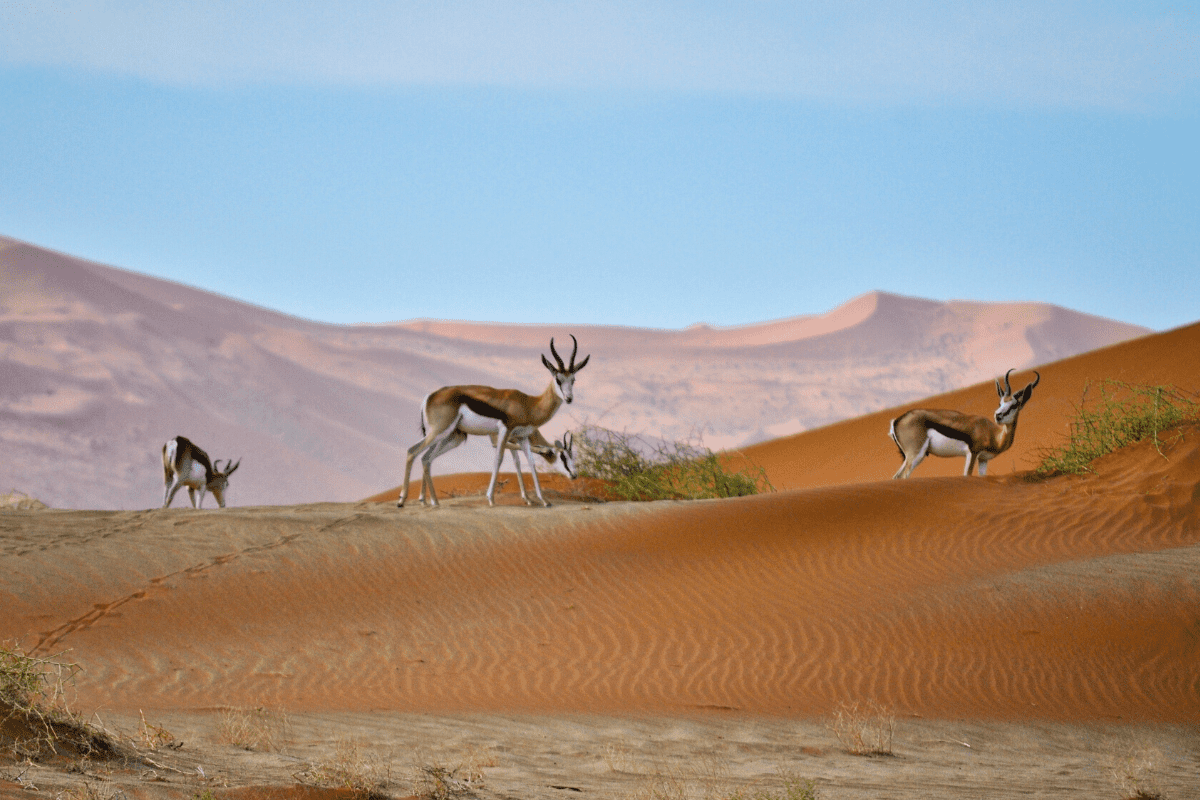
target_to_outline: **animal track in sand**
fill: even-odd
[[[172,578],[183,575],[194,576],[233,562],[246,555],[282,547],[301,537],[301,532],[282,536],[270,543],[247,548],[236,552],[218,555],[205,562],[187,567],[168,574],[150,579],[148,588],[138,590],[109,603],[95,603],[92,610],[49,631],[41,632],[37,642],[29,653],[47,652],[55,647],[67,636],[77,631],[88,629],[120,607],[131,601],[145,599],[150,590],[167,590],[172,588],[165,583]]]

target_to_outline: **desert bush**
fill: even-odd
[[[845,749],[851,754],[870,756],[889,756],[893,754],[893,742],[895,727],[895,715],[893,710],[872,700],[843,703],[833,715],[828,727]]]
[[[577,468],[581,476],[607,481],[614,496],[627,500],[695,499],[746,496],[773,489],[762,469],[758,468],[757,474],[727,470],[720,456],[698,442],[681,441],[651,445],[639,436],[594,426],[585,426],[575,434]]]
[[[1045,477],[1061,474],[1080,474],[1091,470],[1091,463],[1097,458],[1144,439],[1152,438],[1158,451],[1162,453],[1160,435],[1185,421],[1200,419],[1200,404],[1196,395],[1173,386],[1139,385],[1109,379],[1099,383],[1098,398],[1089,404],[1090,383],[1085,386],[1083,397],[1070,424],[1067,439],[1061,446],[1042,451],[1042,461],[1034,470],[1034,476]],[[1176,432],[1175,439],[1183,434]]]

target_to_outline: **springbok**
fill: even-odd
[[[519,445],[532,465],[531,439],[537,430],[552,418],[562,404],[573,402],[573,386],[576,374],[586,366],[590,356],[575,364],[578,342],[572,334],[574,345],[569,364],[565,364],[550,340],[550,349],[557,366],[542,355],[542,361],[553,377],[546,389],[539,396],[531,396],[515,389],[501,390],[486,386],[472,385],[443,387],[428,395],[422,403],[422,429],[425,437],[408,449],[401,492],[397,505],[402,508],[406,502],[413,460],[422,453],[422,499],[431,506],[438,507],[430,467],[435,459],[463,443],[469,435],[486,435],[494,440],[496,453],[492,473],[486,494],[489,506],[494,506],[494,495],[498,473],[505,452],[511,443]],[[545,506],[551,505],[543,498],[536,470],[533,468],[533,483],[538,500]]]
[[[889,432],[905,461],[892,478],[907,478],[928,454],[943,457],[965,456],[964,476],[970,476],[978,463],[980,476],[986,475],[988,461],[1009,449],[1013,444],[1019,413],[1040,381],[1040,374],[1035,371],[1035,379],[1019,392],[1013,394],[1008,378],[1014,370],[1010,369],[1005,375],[1003,389],[998,378],[995,382],[1000,401],[992,419],[949,410],[913,409],[892,420]]]
[[[541,457],[552,467],[559,462],[570,479],[575,480],[579,477],[575,467],[573,448],[573,436],[571,432],[566,432],[562,440],[557,440],[552,443],[546,440],[538,429],[529,438],[530,450]],[[526,492],[518,454],[522,446],[510,438],[507,447],[512,453],[521,497],[526,505],[533,505]],[[417,501],[423,502],[425,497],[424,482]],[[536,477],[536,467],[533,461],[529,461],[529,467]],[[494,447],[496,443],[497,434],[490,436]]]
[[[240,460],[234,464],[231,458],[223,471],[218,468],[219,460],[212,463],[206,453],[185,437],[178,436],[164,443],[162,454],[165,486],[163,508],[168,508],[177,491],[183,486],[187,486],[189,497],[194,508],[201,508],[206,489],[212,492],[221,508],[225,508],[225,493],[229,477],[240,465]],[[199,503],[195,495],[199,489]]]

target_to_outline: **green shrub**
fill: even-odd
[[[762,468],[753,474],[728,470],[719,455],[700,444],[677,442],[652,446],[638,436],[594,426],[586,426],[575,434],[577,468],[581,476],[602,479],[608,483],[613,494],[623,500],[642,500],[722,498],[750,495],[773,490]]]
[[[1156,448],[1162,453],[1159,434],[1185,421],[1200,419],[1200,405],[1195,395],[1173,386],[1136,385],[1109,379],[1100,384],[1098,400],[1089,405],[1087,398],[1092,384],[1085,385],[1084,396],[1071,423],[1067,441],[1062,445],[1042,453],[1043,462],[1033,471],[1036,476],[1044,477],[1060,474],[1078,474],[1092,470],[1090,465],[1096,458],[1147,438],[1153,438]]]

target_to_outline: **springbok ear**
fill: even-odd
[[[546,357],[544,354],[541,357],[542,362],[547,369],[554,373],[560,372]]]
[[[590,353],[578,364],[573,367],[572,373],[576,373],[584,368],[588,362],[590,358]]]
[[[1000,398],[1004,398],[1004,391],[1000,384],[999,379],[995,379],[995,384],[997,393]]]
[[[230,467],[227,461],[227,468],[224,474],[228,477],[230,475],[240,466],[240,458],[239,461]]]

